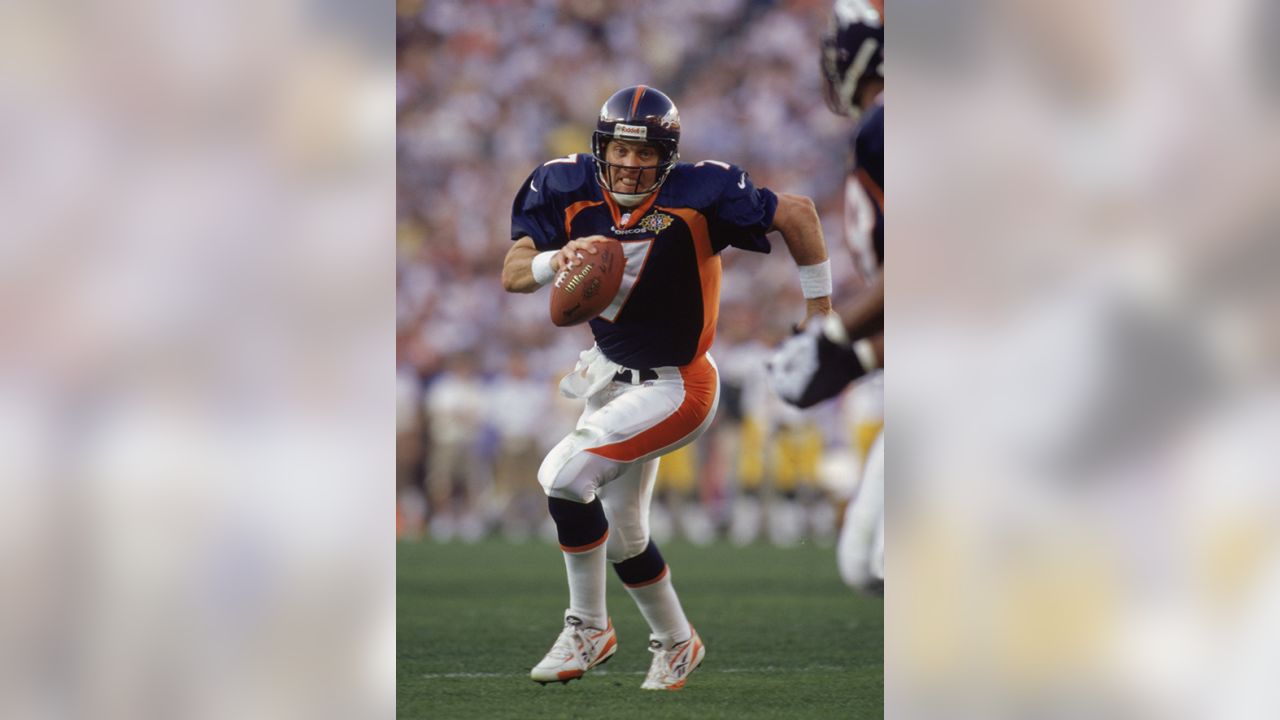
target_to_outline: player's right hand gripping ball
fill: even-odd
[[[555,277],[551,288],[550,312],[553,323],[561,327],[576,325],[596,317],[611,304],[621,285],[625,263],[625,257],[621,243],[611,238],[593,245],[598,252],[579,254],[579,261],[562,269]]]

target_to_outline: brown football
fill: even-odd
[[[561,270],[554,279],[551,290],[550,312],[553,323],[561,327],[576,325],[596,317],[611,304],[621,285],[625,263],[625,257],[621,243],[611,238],[595,244],[596,254],[583,253],[579,261]]]

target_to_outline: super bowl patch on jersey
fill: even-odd
[[[674,219],[671,215],[659,212],[656,212],[647,216],[640,221],[639,226],[647,231],[657,234],[670,227]]]

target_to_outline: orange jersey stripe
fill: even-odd
[[[855,176],[869,196],[873,198],[881,212],[884,213],[884,197],[882,189],[880,187],[863,168],[858,168],[855,172]]]
[[[718,375],[710,362],[704,354],[692,363],[679,369],[684,383],[685,396],[679,408],[660,422],[629,439],[595,448],[589,448],[587,452],[619,462],[630,462],[675,443],[696,430],[708,416],[714,402],[718,385]]]
[[[602,201],[583,200],[575,203],[568,207],[565,212],[564,226],[566,238],[570,240],[574,239],[571,232],[570,228],[572,220],[582,211],[588,208],[601,204]]]
[[[696,352],[699,357],[708,352],[714,341],[718,316],[721,275],[721,259],[717,254],[713,254],[706,219],[701,213],[687,208],[667,208],[663,207],[659,209],[673,214],[681,218],[689,229],[694,242],[702,291],[703,317],[703,326]]]
[[[606,530],[603,536],[596,541],[585,545],[572,547],[561,544],[560,547],[564,552],[573,553],[580,553],[589,551],[598,547],[607,541],[608,535],[608,530]]]

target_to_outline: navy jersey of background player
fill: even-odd
[[[845,237],[858,269],[865,279],[872,278],[884,263],[884,138],[883,101],[877,101],[862,117],[852,137],[849,175],[846,185]]]
[[[745,171],[731,164],[708,160],[693,164],[678,162],[660,188],[636,208],[621,207],[597,183],[594,160],[588,153],[552,160],[534,171],[514,200],[512,214],[512,240],[528,235],[540,251],[559,249],[571,239],[597,234],[621,240],[626,256],[624,279],[612,304],[590,323],[597,344],[607,358],[627,368],[646,368],[686,365],[702,355],[712,344],[718,312],[721,268],[719,252],[729,246],[766,253],[771,249],[766,234],[772,224],[778,197],[768,189],[755,187]]]

